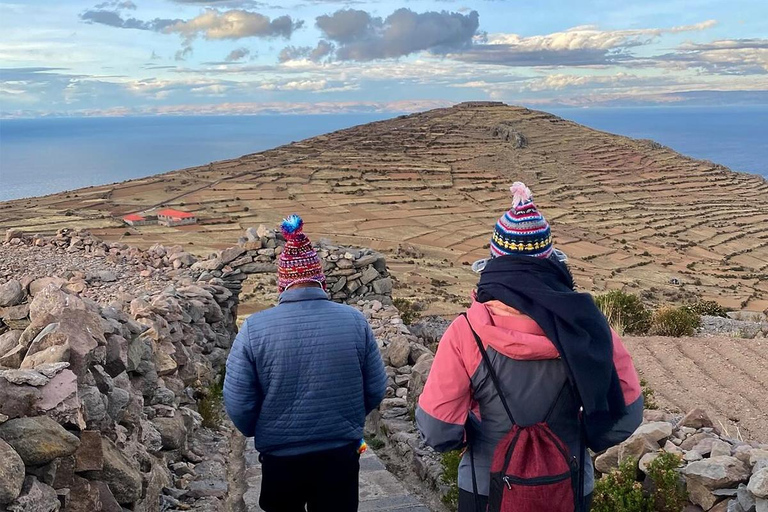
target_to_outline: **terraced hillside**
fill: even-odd
[[[348,129],[251,155],[133,181],[0,204],[0,229],[15,227],[46,234],[60,227],[89,227],[99,236],[145,246],[158,242],[187,244],[190,251],[202,253],[229,245],[244,228],[262,223],[274,225],[284,214],[303,213],[311,237],[331,236],[335,241],[388,251],[401,296],[432,299],[431,313],[451,312],[464,302],[475,279],[465,264],[485,255],[493,223],[509,203],[508,185],[519,179],[531,186],[537,203],[552,225],[557,245],[569,255],[580,286],[595,291],[624,287],[657,302],[679,302],[694,296],[714,299],[726,306],[763,311],[768,308],[768,182],[761,177],[733,172],[717,164],[688,158],[650,141],[634,140],[593,130],[546,113],[494,103],[468,103]],[[196,212],[202,220],[200,225],[171,228],[155,226],[128,228],[119,220],[125,213],[146,211],[162,205]]]

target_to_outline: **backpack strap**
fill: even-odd
[[[503,393],[497,376],[494,370],[489,357],[478,334],[476,332],[469,321],[468,317],[466,313],[462,313],[475,339],[477,345],[481,354],[482,358],[485,363],[494,386],[501,401],[505,411],[510,420],[513,425],[516,423]]]

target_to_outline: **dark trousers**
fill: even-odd
[[[266,512],[356,512],[358,507],[359,454],[357,452],[358,442],[339,448],[294,456],[279,456],[261,455],[262,469],[262,483],[259,505]]]
[[[460,489],[459,491],[458,512],[476,512],[480,511],[485,512],[488,504],[488,496],[478,496],[478,504],[479,508],[476,508],[475,500],[472,492],[470,492]],[[586,511],[590,510],[592,499],[592,493],[584,497]]]

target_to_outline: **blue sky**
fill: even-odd
[[[356,1],[298,0],[37,0],[0,3],[0,115],[7,117],[58,115],[110,115],[367,112],[419,110],[469,100],[496,100],[538,108],[655,105],[768,104],[768,2],[760,0],[569,1],[467,0]]]

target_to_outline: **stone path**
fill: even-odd
[[[360,485],[360,499],[359,512],[383,512],[387,511],[408,512],[430,512],[430,510],[408,491],[385,467],[372,450],[368,450],[361,458]],[[262,511],[258,504],[261,482],[261,469],[257,453],[252,446],[252,439],[249,439],[245,451],[247,488],[244,498],[247,512],[257,512]]]

